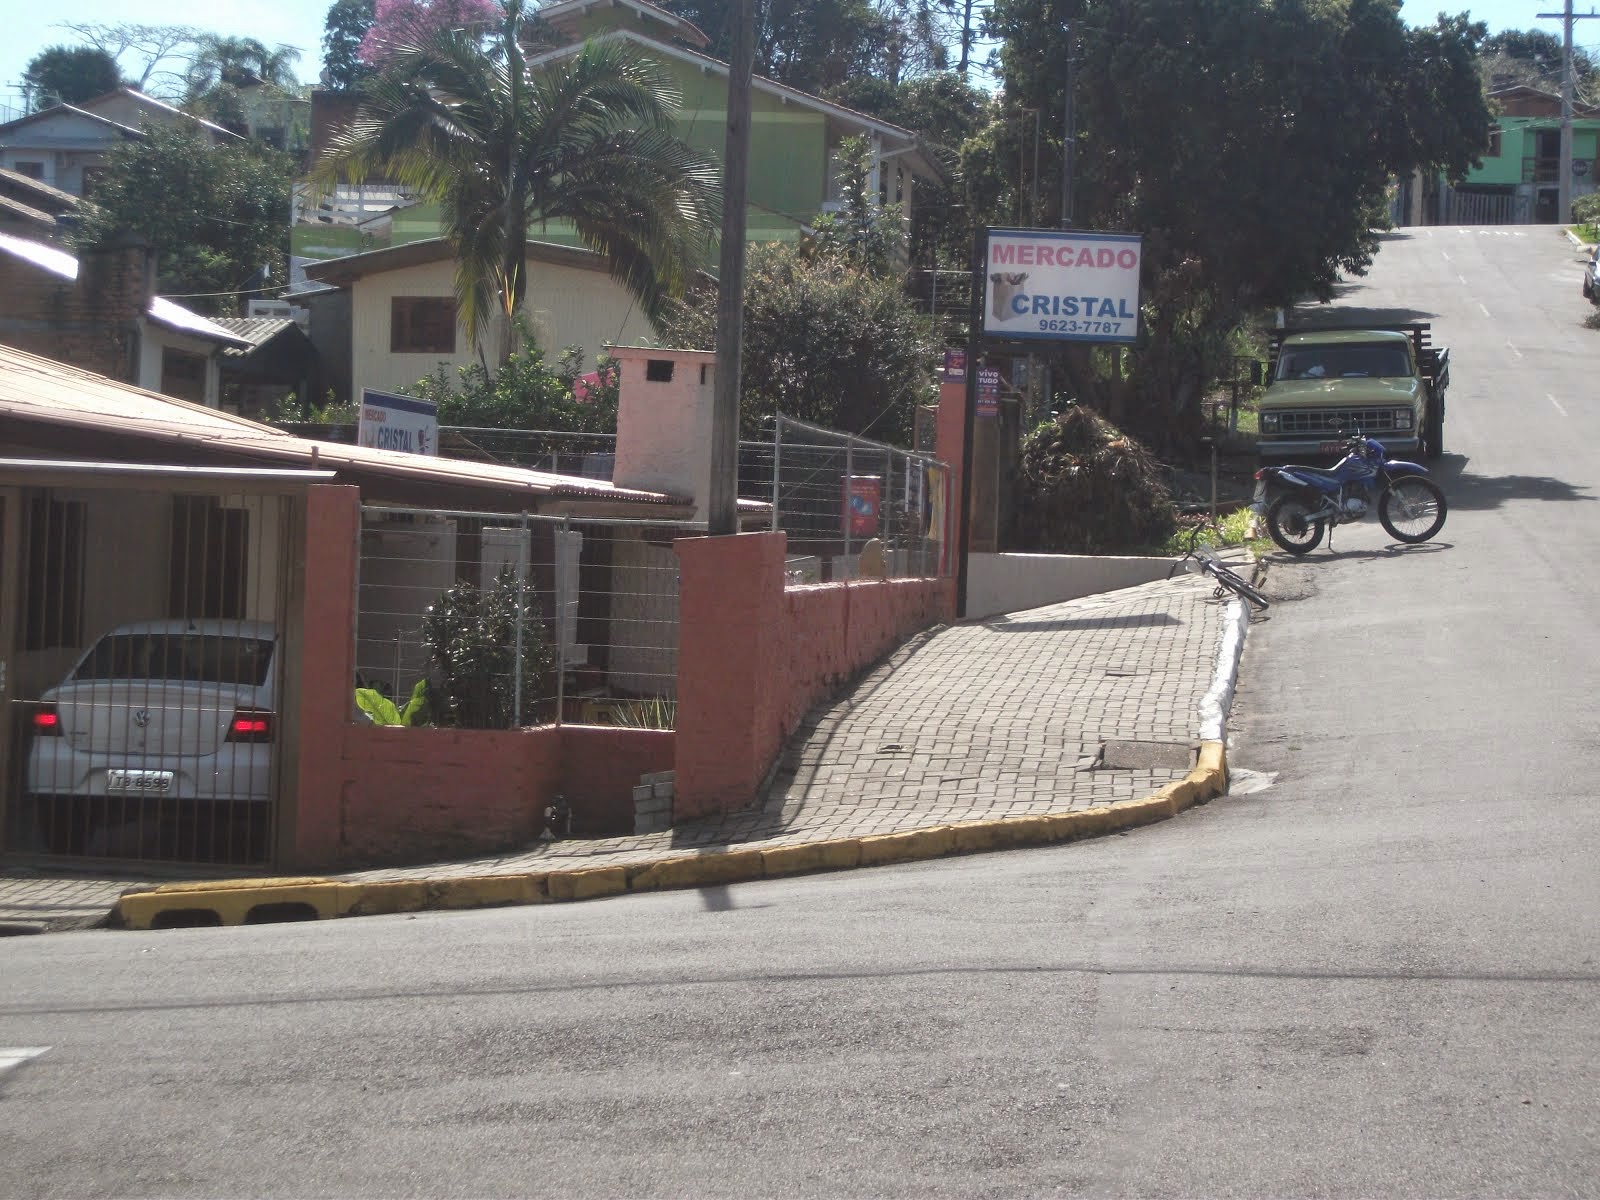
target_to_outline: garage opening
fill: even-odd
[[[0,562],[15,581],[8,596],[16,614],[0,628],[6,673],[6,727],[0,746],[5,792],[0,808],[0,849],[8,858],[251,867],[270,864],[276,824],[283,735],[279,699],[284,695],[286,589],[295,500],[289,495],[224,491],[195,488],[27,487],[8,490]]]

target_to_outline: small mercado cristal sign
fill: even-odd
[[[433,402],[363,388],[358,423],[358,441],[361,446],[421,454],[438,455],[438,431],[437,406]]]
[[[1103,343],[1132,343],[1138,338],[1141,244],[1140,235],[1052,230],[988,229],[983,282],[985,289],[982,330],[986,338],[1010,340],[1070,340]]]

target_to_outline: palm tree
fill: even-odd
[[[456,252],[456,299],[469,339],[480,344],[491,314],[502,331],[498,359],[503,363],[511,352],[511,327],[526,290],[526,243],[530,230],[547,222],[570,222],[582,243],[606,258],[612,276],[632,291],[651,320],[659,318],[668,299],[682,294],[694,271],[706,260],[720,216],[720,184],[716,164],[674,135],[679,97],[660,69],[619,43],[586,43],[570,55],[527,68],[520,45],[523,0],[507,0],[504,24],[488,47],[473,30],[437,32],[420,45],[398,47],[384,72],[367,85],[367,99],[353,124],[330,144],[316,173],[324,184],[383,176],[440,205],[444,233]]]

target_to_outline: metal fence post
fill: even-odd
[[[781,497],[781,472],[784,418],[781,413],[776,415],[773,461],[772,507],[771,530],[776,532],[781,526],[779,505]]]
[[[528,537],[528,513],[524,510],[521,515],[522,536],[518,548],[518,568],[517,609],[515,627],[515,643],[513,665],[513,717],[512,728],[520,728],[522,717],[523,645],[524,635],[523,630],[526,608],[526,580],[529,554]]]
[[[888,522],[894,512],[893,501],[893,486],[896,473],[897,453],[891,450],[885,457],[884,495],[880,508],[880,537],[884,545],[885,557],[885,578],[895,578],[894,558],[895,548],[899,540],[893,533],[893,526]]]
[[[923,462],[918,464],[917,475],[917,502],[915,519],[919,551],[918,562],[918,570],[919,578],[927,578],[926,566],[928,545],[927,530],[924,522],[927,509],[927,464]]]
[[[850,562],[852,513],[851,508],[851,482],[854,470],[853,464],[854,436],[847,437],[845,470],[842,482],[843,486],[842,520],[843,526],[843,560],[847,581],[854,577],[854,570]]]
[[[565,667],[565,651],[561,636],[562,624],[559,612],[557,616],[556,681],[556,714],[555,725],[562,726],[564,719]],[[560,555],[564,555],[566,547],[570,540],[570,514],[563,514],[560,540],[561,544]],[[574,613],[572,633],[576,638],[576,613]],[[574,594],[578,593],[577,580],[573,580]]]

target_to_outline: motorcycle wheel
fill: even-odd
[[[1408,544],[1416,544],[1431,540],[1444,525],[1448,509],[1444,493],[1434,482],[1421,477],[1407,477],[1394,482],[1385,489],[1378,501],[1378,516],[1383,527],[1395,540]]]
[[[1272,540],[1287,553],[1297,556],[1308,554],[1321,542],[1325,526],[1324,519],[1310,520],[1311,509],[1303,498],[1293,495],[1283,495],[1271,504],[1266,515],[1267,529]]]

